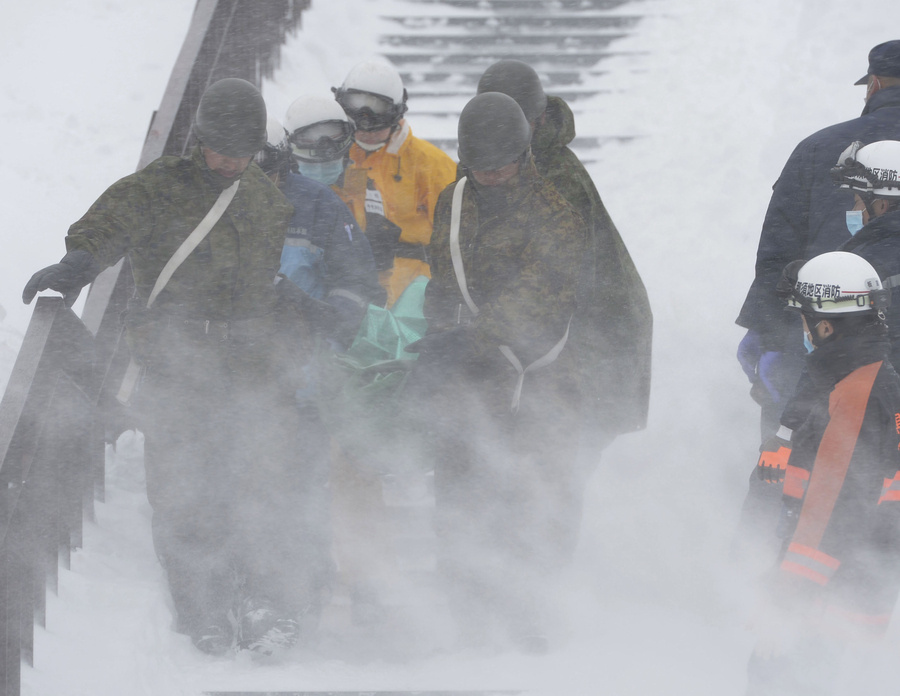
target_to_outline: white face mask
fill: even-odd
[[[863,211],[859,210],[846,211],[846,226],[852,237],[864,227],[863,218]]]
[[[388,141],[387,140],[383,142],[374,144],[364,143],[356,139],[355,142],[359,147],[368,152],[374,152],[380,149],[386,145]]]

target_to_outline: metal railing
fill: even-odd
[[[102,496],[104,473],[104,442],[129,425],[128,413],[113,399],[129,359],[121,339],[121,316],[134,285],[126,260],[103,272],[93,283],[81,320],[56,297],[39,297],[0,407],[0,696],[19,696],[22,661],[34,666],[34,623],[45,625],[46,590],[56,591],[59,563],[68,566],[71,550],[81,545],[83,518],[92,516],[95,496]],[[276,67],[281,47],[289,33],[295,30],[310,0],[199,0],[158,110],[153,115],[137,169],[162,155],[187,153],[194,142],[190,125],[200,97],[207,86],[222,77],[241,77],[259,85]]]

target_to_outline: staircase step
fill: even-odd
[[[602,34],[595,33],[579,34],[570,33],[558,34],[545,33],[505,35],[492,33],[476,34],[469,32],[465,33],[428,36],[416,35],[393,35],[385,37],[381,43],[394,48],[428,48],[435,52],[454,51],[467,48],[472,50],[495,49],[500,46],[532,49],[544,52],[552,51],[593,50],[606,49],[614,41],[628,35],[621,32]]]
[[[641,18],[634,16],[612,16],[596,14],[579,14],[544,16],[525,15],[521,16],[487,14],[483,15],[455,16],[382,16],[382,19],[396,23],[408,29],[421,30],[456,28],[468,31],[477,31],[507,34],[526,33],[530,30],[571,30],[578,31],[595,30],[624,30],[633,28]]]
[[[407,690],[377,691],[367,690],[363,691],[283,691],[276,692],[270,691],[252,691],[204,692],[204,696],[516,696],[523,693],[522,691],[414,691]]]
[[[614,10],[635,0],[409,0],[410,4],[425,5],[437,5],[468,9],[489,9],[500,12],[504,11],[531,12],[548,11],[552,12],[567,11],[605,11]]]

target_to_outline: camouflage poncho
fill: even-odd
[[[578,299],[579,308],[572,326],[572,341],[578,350],[584,395],[588,403],[592,403],[595,423],[610,436],[643,428],[646,424],[650,388],[651,362],[652,315],[646,291],[635,266],[588,173],[568,145],[575,137],[574,120],[571,110],[561,98],[550,96],[543,122],[538,125],[532,140],[532,150],[538,172],[549,181],[586,220],[590,229],[588,253],[580,275]]]

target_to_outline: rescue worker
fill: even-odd
[[[339,572],[339,584],[346,588],[350,600],[352,621],[358,626],[374,626],[382,623],[387,616],[384,599],[395,565],[387,529],[387,510],[383,499],[381,472],[368,461],[361,462],[344,450],[338,436],[331,443],[331,485],[334,549]],[[348,153],[353,137],[354,126],[334,98],[312,95],[302,95],[293,101],[284,117],[293,164],[301,174],[331,188],[343,202],[338,201],[348,217],[356,217],[372,249],[374,269],[380,273],[390,272],[401,229],[386,219],[382,197],[364,169],[348,168]],[[380,306],[385,304],[384,290],[380,297],[369,302]],[[331,386],[329,390],[342,390],[342,386]],[[340,384],[342,372],[335,381]]]
[[[887,314],[887,323],[892,346],[891,364],[900,364],[900,274],[900,140],[877,141],[864,146],[859,142],[852,144],[835,168],[834,175],[840,186],[855,192],[855,205],[847,214],[848,225],[853,236],[842,245],[840,249],[863,256],[878,272],[884,287],[891,292],[891,304]]]
[[[421,415],[413,429],[425,439],[423,456],[434,462],[439,572],[460,630],[460,643],[476,645],[502,637],[493,633],[501,630],[522,650],[541,653],[547,649],[546,616],[553,578],[566,561],[567,507],[578,445],[579,379],[574,353],[567,344],[570,322],[575,311],[579,268],[586,248],[584,222],[553,186],[538,175],[530,151],[531,130],[521,108],[507,95],[490,92],[476,96],[463,108],[458,125],[459,157],[465,175],[442,193],[436,209],[432,253],[432,277],[425,294],[426,337],[406,348],[419,354],[408,397],[411,408]]]
[[[890,346],[884,314],[890,295],[883,288],[874,267],[858,255],[836,250],[785,267],[783,286],[791,307],[799,309],[804,341],[809,350],[806,377],[785,412],[798,414],[783,485],[784,515],[778,532],[784,543],[777,564],[765,581],[763,602],[754,624],[759,639],[750,660],[748,696],[764,694],[828,694],[836,684],[843,650],[854,640],[867,640],[884,635],[900,589],[900,378],[889,361]]]
[[[852,237],[839,249],[860,255],[876,268],[884,288],[896,296],[894,289],[900,280],[900,214],[897,209],[900,198],[900,182],[897,175],[900,170],[900,141],[880,141],[864,146],[857,140],[846,148],[832,171],[832,177],[839,186],[855,192],[855,206],[846,213],[847,228]],[[802,422],[803,410],[798,414],[797,404],[807,390],[808,375],[801,375],[795,395],[790,402],[794,407],[783,411],[779,431],[762,446],[757,471],[759,478],[766,482],[779,484],[783,481],[793,430]],[[900,356],[900,295],[885,311],[892,346],[891,359],[892,365]]]
[[[293,171],[292,155],[285,129],[277,119],[269,117],[267,125],[267,143],[258,158],[261,168],[276,184],[294,208],[281,258],[280,273],[313,299],[326,303],[334,310],[309,302],[315,308],[312,313],[321,318],[322,329],[334,348],[340,350],[346,349],[355,336],[368,304],[383,305],[385,294],[378,281],[371,249],[366,238],[348,209],[328,185]],[[308,156],[323,163],[337,153],[343,156],[350,144],[351,133],[342,127],[338,143],[323,135],[310,148]]]
[[[587,223],[589,249],[579,275],[579,302],[570,337],[580,361],[584,399],[581,459],[581,489],[597,465],[601,450],[619,434],[641,429],[646,426],[651,372],[652,316],[646,291],[627,249],[587,170],[568,146],[575,137],[574,116],[568,104],[560,97],[546,95],[536,71],[523,61],[503,59],[488,67],[479,80],[477,92],[502,92],[516,100],[532,127],[531,149],[538,173],[553,184]],[[568,547],[574,552],[581,521],[581,495],[576,495],[570,507],[572,530]]]
[[[830,172],[849,142],[859,141],[865,144],[886,139],[900,139],[900,39],[877,45],[870,51],[868,73],[854,84],[866,84],[865,107],[860,117],[822,129],[800,142],[793,151],[775,185],[762,228],[756,262],[756,275],[736,322],[748,330],[737,353],[742,366],[754,386],[754,396],[762,405],[762,434],[764,439],[778,427],[779,415],[799,376],[804,351],[799,339],[796,318],[785,315],[775,289],[785,265],[797,258],[810,258],[823,252],[835,250],[850,237],[844,214],[853,207],[854,196],[848,190],[835,187]]]
[[[307,622],[315,623],[319,604],[317,580],[306,563],[311,554],[305,498],[309,483],[300,438],[300,412],[294,406],[294,393],[301,384],[296,366],[306,329],[292,306],[281,303],[274,284],[292,206],[252,160],[266,141],[266,108],[257,87],[243,80],[228,77],[209,86],[201,97],[192,128],[199,142],[187,158],[164,156],[112,185],[69,230],[63,260],[34,274],[22,294],[26,304],[44,288],[61,292],[69,305],[98,272],[128,255],[133,271],[136,292],[125,316],[128,344],[144,375],[132,402],[145,438],[145,467],[155,549],[167,573],[179,632],[186,633],[201,651],[220,655],[237,647],[268,653],[291,646]],[[202,237],[194,249],[184,242]]]
[[[302,95],[292,102],[285,116],[285,125],[294,169],[307,178],[331,187],[366,235],[378,274],[389,271],[394,261],[394,253],[401,229],[385,218],[383,198],[365,170],[349,168],[349,150],[353,142],[354,125],[334,99],[315,95]],[[384,305],[384,300],[380,299],[372,304]]]
[[[845,215],[853,206],[853,194],[835,186],[830,173],[842,152],[853,141],[869,143],[885,139],[900,139],[900,39],[879,44],[870,50],[868,73],[854,84],[867,86],[864,109],[860,117],[824,128],[801,141],[793,151],[776,182],[762,228],[757,254],[755,277],[735,323],[748,329],[738,348],[738,360],[752,385],[751,394],[761,407],[761,442],[766,443],[778,430],[783,409],[794,390],[803,366],[804,350],[798,320],[784,311],[775,290],[783,268],[794,259],[806,259],[838,248],[850,238]],[[779,502],[771,489],[752,473],[735,540],[734,555],[743,563],[753,564],[757,558],[768,564],[774,551],[765,544],[776,524]]]
[[[429,276],[427,247],[430,242],[435,203],[442,190],[455,179],[456,165],[448,155],[430,143],[414,136],[404,116],[407,110],[407,94],[399,74],[386,60],[369,59],[351,69],[341,86],[333,89],[337,101],[355,126],[354,142],[349,151],[350,163],[344,179],[345,202],[349,199],[357,202],[350,204],[361,224],[359,213],[360,201],[367,201],[365,184],[370,178],[382,198],[385,217],[399,228],[399,238],[386,240],[393,248],[391,267],[381,273],[381,281],[387,292],[387,307],[392,306],[402,292],[418,276]],[[367,228],[373,249],[380,244]]]

